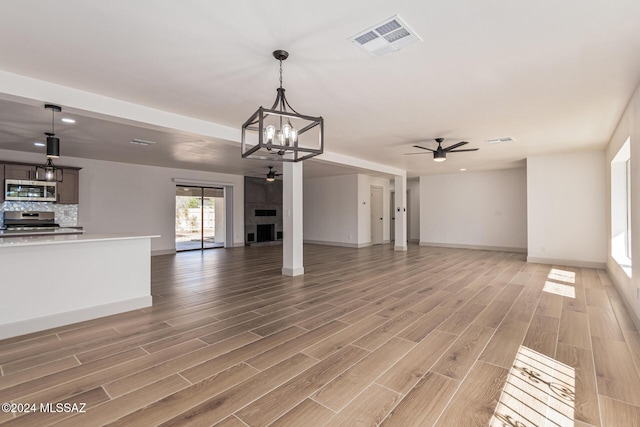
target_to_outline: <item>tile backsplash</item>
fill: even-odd
[[[55,220],[60,226],[67,227],[78,226],[78,204],[58,204],[50,202],[28,202],[6,201],[0,204],[0,209],[2,212],[7,211],[32,211],[55,212]],[[0,227],[3,226],[4,216],[0,214]]]

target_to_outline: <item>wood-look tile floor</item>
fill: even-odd
[[[411,246],[407,252],[396,252],[388,245],[357,249],[305,245],[305,276],[293,278],[281,276],[281,247],[236,248],[154,257],[152,261],[153,307],[0,341],[0,402],[69,404],[87,412],[38,412],[22,414],[0,412],[0,424],[32,426],[154,425],[285,426],[532,426],[537,425],[640,426],[640,336],[605,271],[526,263],[524,254]]]

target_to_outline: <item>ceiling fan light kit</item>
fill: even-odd
[[[280,62],[280,85],[277,89],[277,96],[271,108],[267,109],[261,106],[242,126],[241,153],[243,158],[265,159],[279,161],[298,162],[322,154],[324,146],[323,133],[323,118],[300,114],[290,106],[285,95],[285,90],[282,85],[282,62],[288,58],[289,54],[283,50],[277,50],[273,52],[274,58]]]
[[[273,170],[273,166],[268,166],[269,170],[269,171],[266,176],[266,181],[271,182],[275,181],[277,176],[281,176],[283,174],[280,174]]]

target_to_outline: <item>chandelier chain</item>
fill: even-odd
[[[279,71],[279,78],[280,88],[282,88],[283,77],[282,76],[282,59],[280,59],[279,62],[280,66]]]

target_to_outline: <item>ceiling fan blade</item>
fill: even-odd
[[[404,155],[419,155],[430,154],[432,153],[426,152],[421,152],[419,153],[404,153]]]
[[[458,143],[443,149],[446,151],[450,151],[454,149],[463,145],[465,145],[469,143],[470,142],[464,141],[462,141]]]
[[[435,150],[428,148],[416,145],[413,145],[413,147],[421,149],[426,150],[433,152],[435,152]],[[415,153],[413,154],[417,154],[419,153]]]
[[[468,149],[452,150],[446,150],[449,152],[462,152],[473,151],[477,151],[480,149],[478,148],[474,148],[472,149]]]

